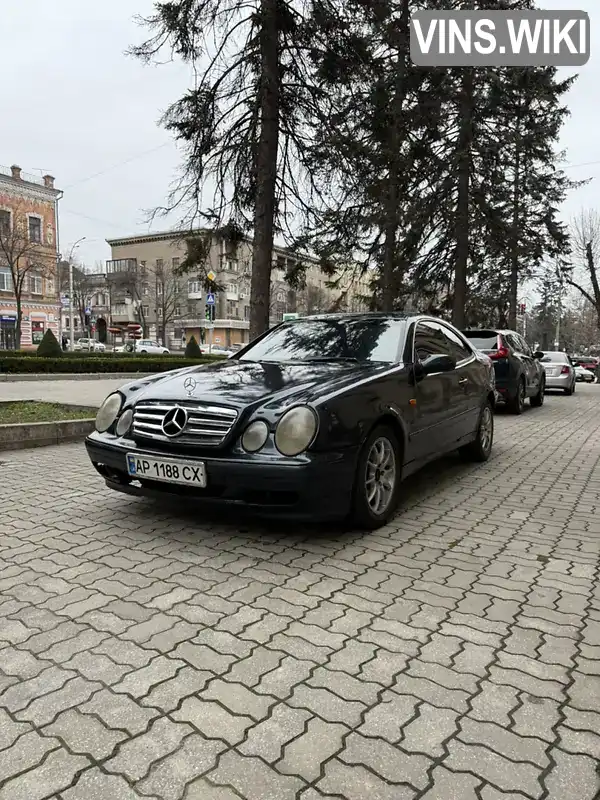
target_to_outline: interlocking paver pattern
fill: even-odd
[[[381,800],[594,800],[600,793],[600,386],[580,387],[574,397],[549,396],[542,410],[528,409],[521,418],[498,413],[495,453],[488,465],[467,465],[452,456],[406,482],[402,507],[391,525],[372,533],[209,515],[202,508],[132,499],[109,492],[90,466],[81,444],[0,454],[0,800]],[[90,402],[100,402],[107,387],[92,381],[74,388]],[[29,383],[26,396],[38,396],[44,387]],[[57,400],[67,388],[49,383]]]

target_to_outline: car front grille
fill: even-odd
[[[144,401],[134,407],[133,428],[133,438],[144,438],[177,444],[201,446],[220,446],[235,424],[238,414],[236,410],[221,406],[184,401],[176,403],[161,401]],[[163,427],[163,422],[168,414],[179,408],[184,409],[187,415],[187,420],[181,432],[175,436],[166,436]]]

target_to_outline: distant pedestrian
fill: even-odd
[[[66,334],[63,333],[62,338],[62,350],[65,351],[67,350],[67,346],[68,340]]]

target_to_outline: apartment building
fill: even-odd
[[[168,346],[176,346],[193,335],[199,342],[207,341],[206,298],[204,274],[212,270],[216,274],[215,319],[212,334],[213,343],[228,346],[247,342],[249,334],[252,240],[246,237],[235,244],[208,232],[198,231],[210,235],[202,274],[177,275],[177,269],[188,253],[188,243],[172,230],[153,234],[107,240],[112,256],[106,266],[107,279],[111,287],[111,325],[125,328],[128,323],[141,322],[148,336],[161,340]],[[274,250],[271,286],[271,325],[276,324],[287,313],[307,314],[323,312],[337,308],[358,311],[364,310],[370,290],[367,279],[357,280],[351,275],[339,274],[339,285],[334,288],[330,286],[331,279],[324,275],[316,261],[305,257],[300,260],[305,267],[301,286],[292,288],[287,278],[298,264],[299,256],[277,246]]]
[[[0,166],[0,349],[32,348],[38,345],[47,329],[51,329],[58,338],[60,313],[56,275],[58,231],[58,201],[62,194],[54,185],[54,177],[47,175],[40,177],[24,174],[18,165],[9,168]],[[20,343],[18,339],[18,296],[21,300]],[[15,294],[15,276],[18,290]]]

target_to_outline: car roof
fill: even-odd
[[[481,328],[477,328],[466,328],[462,329],[462,333],[472,333],[495,334],[513,334],[518,333],[511,329],[496,328],[490,327]]]
[[[282,324],[291,324],[309,321],[350,321],[358,319],[376,319],[387,318],[399,320],[421,318],[425,319],[438,320],[436,317],[420,312],[413,312],[395,311],[389,312],[372,311],[368,312],[342,312],[324,313],[299,317],[291,320],[287,320]]]

